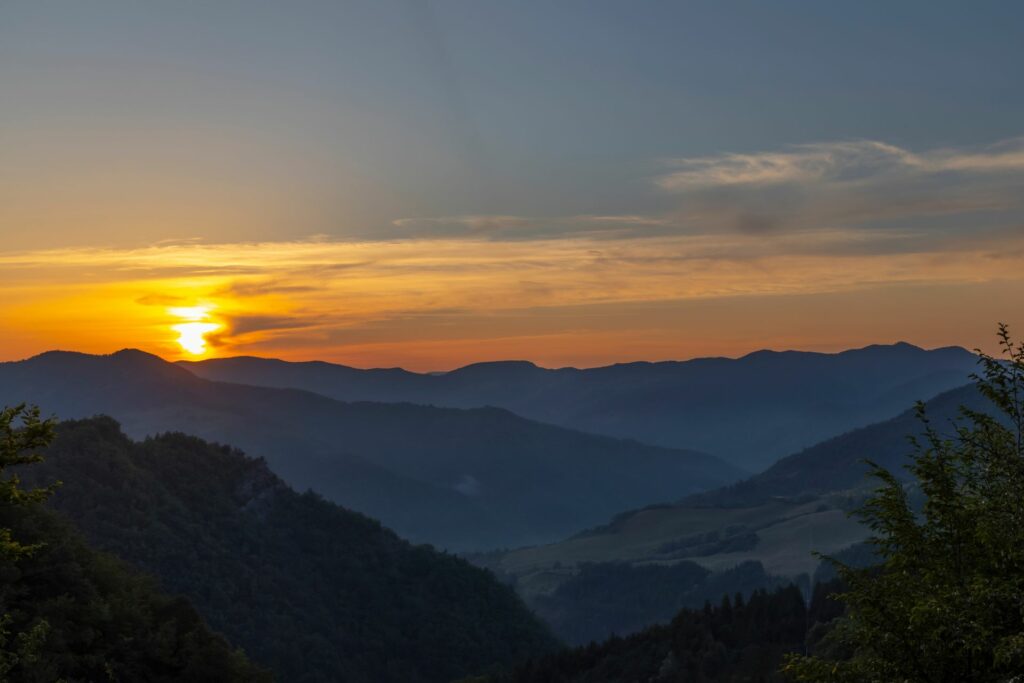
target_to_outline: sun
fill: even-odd
[[[198,356],[206,353],[208,343],[206,339],[206,335],[220,328],[220,324],[209,320],[212,306],[201,306],[169,308],[167,313],[185,321],[171,326],[171,330],[177,332],[179,336],[177,342],[184,351],[190,354]]]

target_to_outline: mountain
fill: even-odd
[[[924,429],[914,409],[908,409],[893,418],[834,437],[782,459],[765,471],[732,485],[690,496],[683,501],[684,505],[732,507],[762,504],[774,499],[818,495],[859,488],[865,485],[865,458],[885,467],[904,479],[908,473],[902,468],[911,449],[910,438],[922,436]],[[992,414],[996,412],[972,383],[943,393],[925,403],[926,414],[933,427],[941,433],[951,433],[953,422],[959,417],[961,407]]]
[[[464,408],[496,405],[528,418],[594,433],[632,439],[669,448],[691,448],[720,456],[750,471],[761,471],[781,457],[838,434],[885,419],[917,401],[964,384],[978,363],[975,355],[959,347],[926,350],[904,343],[877,345],[835,354],[759,351],[737,359],[705,358],[679,362],[631,363],[588,369],[544,369],[524,361],[479,363],[441,374],[418,374],[399,369],[362,370],[321,362],[290,363],[278,360],[243,357],[180,363],[192,372],[207,379],[262,386],[304,389],[341,400],[406,401],[420,404]]]
[[[110,417],[60,423],[56,440],[45,454],[45,461],[24,474],[39,482],[63,481],[50,501],[53,508],[74,523],[91,543],[158,577],[165,591],[190,599],[210,624],[283,681],[442,682],[552,650],[556,642],[510,590],[485,571],[451,555],[407,543],[375,521],[328,502],[313,493],[298,494],[268,470],[265,462],[247,457],[237,450],[180,434],[165,434],[138,442],[128,439]]]
[[[634,584],[645,566],[693,563],[710,573],[707,579],[716,580],[744,565],[760,567],[762,578],[752,577],[767,587],[777,584],[776,577],[808,582],[820,565],[813,551],[834,555],[863,541],[869,532],[848,514],[860,504],[871,485],[863,459],[870,459],[907,478],[903,465],[912,448],[908,438],[923,431],[914,410],[907,410],[888,420],[852,431],[782,459],[771,468],[738,483],[688,497],[673,505],[655,505],[619,514],[608,523],[557,542],[473,558],[514,583],[526,602],[557,626],[567,624],[562,634],[569,639],[580,628],[576,625],[594,614],[594,595],[584,593],[587,584],[580,581],[594,567],[616,567],[621,586]],[[985,412],[993,412],[973,384],[938,395],[925,405],[931,424],[941,433],[950,433],[961,406]],[[665,617],[660,609],[642,609],[643,603],[603,600],[600,623],[641,624],[659,621]],[[674,600],[687,600],[687,587],[678,582]],[[616,589],[607,586],[603,593],[614,596]],[[636,627],[619,630],[620,635]]]
[[[139,351],[126,350],[105,357],[55,351],[20,362],[0,363],[0,403],[31,402],[62,418],[80,418],[102,413],[116,417],[132,437],[175,430],[234,445],[266,460],[273,471],[299,490],[310,488],[338,503],[380,519],[404,537],[461,550],[505,547],[550,541],[601,522],[617,512],[655,502],[673,500],[739,479],[740,471],[714,457],[694,452],[660,448],[538,423],[497,408],[464,410],[407,404],[345,403],[304,391],[249,386],[205,380],[180,367]]]

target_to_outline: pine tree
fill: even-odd
[[[53,420],[41,420],[39,408],[22,405],[0,409],[0,508],[7,509],[30,506],[45,500],[59,483],[45,488],[22,489],[18,474],[11,472],[9,468],[41,462],[43,457],[37,452],[48,445],[53,438],[54,424]],[[31,553],[37,546],[23,544],[14,539],[10,529],[0,526],[0,557],[5,561],[11,561]]]

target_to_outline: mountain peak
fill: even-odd
[[[45,368],[45,372],[56,373],[68,373],[70,377],[81,373],[101,379],[113,374],[128,374],[136,379],[157,378],[192,381],[197,379],[192,373],[153,354],[135,348],[126,348],[110,354],[91,354],[59,350],[49,351],[13,364],[28,367]]]
[[[155,362],[163,364],[169,364],[164,359],[151,353],[135,348],[125,348],[110,354],[109,358],[134,362]]]
[[[898,341],[891,344],[873,344],[857,349],[852,349],[853,352],[859,351],[864,352],[879,351],[923,352],[926,349],[905,341]]]
[[[538,370],[540,368],[533,362],[525,360],[503,360],[499,361],[488,361],[470,364],[445,373],[449,375],[462,374],[498,374],[506,372]]]

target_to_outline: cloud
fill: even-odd
[[[636,211],[548,216],[479,214],[397,219],[386,237],[397,239],[433,239],[456,238],[504,242],[579,237],[610,239],[732,233],[768,238],[781,234],[834,229],[917,230],[923,240],[956,229],[989,229],[993,220],[1012,223],[1024,215],[1024,137],[981,148],[914,151],[881,141],[839,141],[799,145],[776,151],[725,154],[675,159],[664,162],[668,169],[653,178],[661,196],[638,199]],[[941,223],[945,217],[963,217],[959,226]]]
[[[824,182],[849,183],[870,182],[881,177],[930,175],[951,172],[975,173],[1024,172],[1024,138],[1005,141],[979,151],[940,149],[918,154],[887,143],[876,141],[848,141],[797,145],[785,151],[744,154],[730,153],[720,155],[670,160],[667,164],[675,169],[655,180],[660,187],[669,191],[686,191],[691,189],[730,186],[759,186],[798,183],[802,184]]]
[[[240,314],[228,314],[220,318],[223,328],[207,336],[207,340],[212,346],[220,348],[237,348],[253,342],[270,340],[282,336],[309,331],[331,322],[330,318],[306,315],[298,311],[280,315],[246,313]]]
[[[307,293],[316,291],[316,286],[291,284],[277,280],[268,280],[252,281],[238,280],[230,283],[214,291],[212,295],[220,297],[245,298],[279,295],[287,296]]]
[[[373,242],[285,242],[165,245],[133,250],[76,250],[0,253],[0,315],[8,338],[45,340],[33,343],[101,351],[135,344],[174,359],[180,352],[170,325],[180,322],[165,310],[166,305],[210,305],[211,319],[224,327],[207,338],[220,355],[288,353],[293,357],[357,358],[345,350],[382,354],[373,363],[425,354],[416,364],[431,368],[445,346],[465,361],[483,341],[501,339],[500,348],[511,352],[520,338],[541,349],[546,337],[557,338],[569,354],[604,318],[604,310],[635,311],[636,330],[656,328],[666,322],[649,307],[660,302],[759,297],[763,299],[860,290],[883,286],[969,286],[977,283],[1024,282],[1024,234],[1019,227],[967,237],[955,232],[922,245],[914,231],[871,231],[836,228],[794,234],[752,221],[746,232],[675,234],[643,237],[576,236],[502,242],[447,238]],[[340,270],[324,270],[335,264],[349,264]]]
[[[148,306],[171,306],[180,305],[188,301],[185,297],[156,293],[151,293],[139,297],[134,301],[138,304]]]
[[[670,160],[670,170],[654,179],[657,186],[680,203],[676,215],[682,230],[697,233],[733,232],[761,236],[841,228],[847,229],[915,231],[923,242],[953,231],[983,231],[1019,221],[1024,212],[1024,139],[1015,139],[977,150],[940,149],[915,152],[879,141],[852,141],[800,145],[781,151],[747,154],[730,154]]]
[[[571,235],[612,237],[624,235],[656,234],[675,223],[671,216],[632,214],[582,215],[536,217],[505,215],[478,215],[425,218],[402,218],[391,223],[401,231],[395,236],[410,238],[426,238],[460,237],[498,241],[508,241],[534,239],[556,239]]]
[[[566,340],[601,316],[566,319],[559,311],[614,307],[642,311],[654,302],[814,295],[886,287],[960,286],[1024,280],[1024,142],[1011,141],[983,149],[914,152],[874,141],[809,145],[766,154],[726,155],[679,161],[659,179],[658,208],[540,217],[478,214],[395,220],[392,231],[374,240],[335,241],[323,236],[307,240],[223,243],[177,242],[132,249],[78,248],[0,253],[0,319],[24,339],[88,338],[98,349],[103,335],[148,340],[148,347],[171,356],[177,352],[165,307],[209,304],[223,329],[209,337],[223,354],[286,349],[298,355],[321,348],[413,348],[417,343],[472,350],[474,340],[502,337],[510,349],[514,339],[557,335]]]
[[[486,235],[535,226],[538,220],[510,215],[461,215],[456,216],[417,218],[404,218],[395,220],[391,223],[408,236],[432,235],[439,236],[473,235]]]
[[[825,179],[852,180],[904,166],[917,166],[914,155],[895,146],[873,141],[799,145],[788,151],[747,154],[730,153],[722,155],[671,160],[668,164],[676,169],[658,178],[656,183],[666,191],[683,191],[696,188],[748,185],[768,185],[788,183],[806,183]]]

